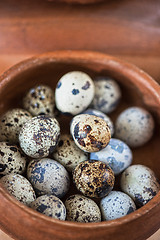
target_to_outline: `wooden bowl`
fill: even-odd
[[[105,0],[54,0],[58,2],[61,1],[59,2],[64,2],[70,4],[85,4],[98,3],[103,1]]]
[[[153,138],[144,146],[133,150],[133,163],[139,163],[147,166],[154,170],[160,180],[160,169],[159,165],[160,147],[159,148],[160,136],[159,126],[160,118],[160,86],[149,76],[141,70],[134,66],[113,57],[99,53],[82,51],[57,51],[37,56],[22,62],[12,67],[0,77],[0,114],[11,108],[17,106],[21,106],[21,101],[22,97],[26,91],[37,83],[45,83],[54,88],[60,77],[66,72],[74,70],[81,70],[88,73],[91,77],[102,75],[110,76],[116,79],[119,83],[122,89],[123,98],[119,107],[111,116],[114,120],[116,115],[126,107],[135,105],[144,107],[152,113],[156,122],[156,129]],[[109,221],[105,221],[98,223],[80,223],[65,221],[61,221],[50,218],[35,211],[27,207],[16,200],[11,196],[0,185],[0,225],[2,230],[16,239],[21,240],[55,240],[85,240],[89,239],[122,240],[144,240],[156,231],[160,226],[159,216],[160,212],[160,193],[157,194],[151,201],[141,208],[130,214],[120,219]]]

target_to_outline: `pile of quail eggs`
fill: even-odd
[[[156,195],[160,188],[159,183],[153,171],[149,168],[143,165],[131,165],[133,159],[132,148],[140,147],[149,141],[153,135],[154,127],[154,120],[150,113],[145,109],[135,106],[126,109],[120,113],[114,124],[108,115],[116,109],[121,99],[121,89],[115,80],[105,77],[99,77],[92,80],[88,74],[78,71],[75,71],[67,73],[61,77],[57,84],[55,92],[49,86],[43,85],[34,86],[26,94],[22,100],[23,109],[18,108],[9,110],[0,117],[0,182],[16,199],[37,211],[51,217],[62,220],[81,222],[99,222],[103,220],[110,220],[122,217],[134,211],[138,208],[144,205]],[[58,122],[67,116],[70,120],[70,133],[60,134],[61,130],[66,127],[67,123],[62,125]],[[120,188],[118,191],[114,189],[115,180],[119,174]]]

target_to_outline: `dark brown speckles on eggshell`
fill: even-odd
[[[60,127],[58,122],[55,118],[51,118],[45,115],[41,115],[33,118],[29,121],[24,124],[21,130],[19,135],[19,139],[20,145],[22,149],[28,156],[36,158],[43,157],[41,156],[46,157],[53,152],[54,148],[57,145],[60,134]]]
[[[86,152],[95,152],[100,150],[107,146],[109,142],[111,137],[111,133],[109,128],[105,121],[103,119],[93,115],[85,114],[81,114],[76,116],[72,119],[70,130],[75,142],[79,148]]]
[[[100,161],[92,160],[88,160],[79,164],[75,169],[73,175],[73,179],[78,190],[82,192],[85,195],[91,197],[95,197],[97,198],[106,196],[112,189],[114,185],[114,181],[115,179],[114,174],[111,168],[104,163]]]

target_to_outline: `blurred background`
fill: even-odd
[[[105,0],[101,3],[82,5],[59,3],[59,0],[6,0],[0,2],[0,71],[2,72],[15,63],[19,61],[39,53],[50,51],[65,49],[82,49],[98,51],[117,56],[135,64],[144,70],[160,82],[160,0],[133,0]]]

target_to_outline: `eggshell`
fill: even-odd
[[[42,158],[44,159],[32,160],[29,164],[27,170],[27,177],[31,183],[36,192],[38,196],[48,194],[52,194],[58,197],[58,198],[62,198],[67,192],[69,189],[70,181],[68,173],[64,167],[58,162],[52,159],[46,158]]]
[[[79,148],[77,147],[71,135],[67,134],[64,134],[60,136],[60,140],[56,149],[53,153],[53,159],[54,159],[61,163],[67,170],[71,172],[79,163],[83,161],[88,159],[88,154],[83,151]]]
[[[30,204],[30,207],[35,210],[47,216],[54,218],[54,219],[65,220],[66,216],[66,209],[63,203],[60,199],[53,195],[44,195],[37,198],[37,199]]]
[[[71,221],[82,222],[84,223],[89,222],[100,222],[101,220],[101,214],[100,210],[98,206],[93,200],[88,198],[84,196],[79,194],[75,194],[67,198],[65,202],[66,209],[67,215],[66,220]]]
[[[136,208],[134,201],[126,194],[119,191],[111,191],[107,196],[101,199],[100,203],[100,207],[102,214],[103,220],[111,220],[115,219],[120,218],[133,212],[137,209]]]
[[[0,141],[4,141],[16,144],[20,141],[18,139],[19,133],[19,132],[24,123],[32,118],[32,115],[27,111],[23,109],[18,108],[14,108],[16,109],[9,110],[0,117]]]
[[[58,141],[60,134],[60,127],[58,122],[55,118],[51,118],[47,116],[43,115],[41,116],[37,116],[31,119],[24,124],[20,131],[19,135],[19,139],[20,145],[25,154],[33,158],[47,157],[50,154],[52,154],[58,142]]]
[[[95,95],[91,105],[92,107],[93,108],[101,111],[105,113],[110,113],[115,110],[118,105],[120,101],[121,95],[121,91],[119,86],[117,82],[113,79],[105,77],[99,77],[94,81],[95,87]]]
[[[152,115],[146,110],[142,108],[138,107],[130,107],[123,111],[118,117],[115,124],[115,136],[125,142],[131,147],[138,147],[143,145],[148,142],[151,138],[153,134],[154,128],[154,121]]]
[[[133,165],[129,167],[122,173],[121,180],[121,189],[126,193],[135,201],[136,205],[140,207],[144,205],[148,202],[157,194],[160,189],[160,187],[159,182],[154,173],[151,169],[143,165],[137,164],[138,165]]]
[[[28,205],[36,199],[36,196],[32,186],[30,182],[24,177],[18,174],[9,174],[4,176],[0,179],[0,183],[6,188],[8,192],[12,195],[18,200],[23,203],[23,204]]]
[[[34,116],[48,114],[46,115],[54,116],[54,108],[55,104],[54,97],[54,93],[52,89],[48,86],[44,85],[36,85],[36,86],[30,89],[27,93],[23,99],[23,107],[28,111]]]
[[[94,160],[88,160],[80,163],[75,169],[73,173],[73,180],[78,190],[84,194],[85,196],[99,198],[106,196],[112,189],[113,188],[115,179],[114,174],[111,168],[103,162]]]
[[[94,85],[92,80],[89,76],[89,75],[83,72],[77,71],[72,71],[74,72],[69,72],[62,76],[57,85],[55,92],[55,100],[57,109],[64,113],[68,113],[74,115],[78,114],[86,109],[89,105],[93,99],[94,95]]]
[[[14,173],[23,174],[26,168],[26,164],[27,160],[26,156],[24,155],[20,148],[15,145],[5,142],[0,142],[0,175],[2,176],[7,174]]]
[[[103,119],[93,115],[86,114],[82,114],[75,116],[72,120],[70,130],[71,134],[77,146],[84,151],[89,152],[95,152],[100,150],[106,147],[109,142],[111,137],[111,133],[109,128],[105,121]]]
[[[107,164],[111,167],[114,172],[115,175],[118,175],[128,167],[129,167],[132,162],[132,152],[130,148],[129,148],[127,144],[120,140],[119,139],[111,138],[109,144],[103,149],[98,152],[91,153],[90,155],[90,159],[97,160],[99,160]]]
[[[109,127],[111,132],[111,136],[113,136],[114,132],[114,126],[112,121],[111,118],[102,112],[98,110],[89,108],[90,109],[85,110],[83,113],[83,114],[87,114],[96,116],[101,118],[106,122]]]

